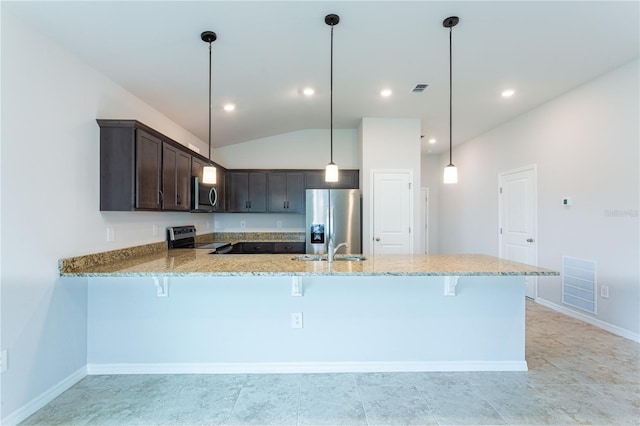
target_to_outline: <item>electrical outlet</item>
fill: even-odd
[[[157,236],[159,235],[159,231],[160,227],[158,224],[154,224],[152,230],[152,234],[153,236]]]
[[[246,222],[244,221],[240,221],[240,228],[245,228],[246,226]]]
[[[0,351],[0,373],[5,372],[8,368],[8,360],[7,349]]]
[[[282,228],[282,221],[278,220],[276,223],[277,228]]]
[[[302,313],[292,313],[291,316],[291,328],[303,328],[303,322]]]
[[[609,297],[609,286],[601,286],[600,289],[600,296],[603,298],[608,299]]]
[[[111,226],[107,226],[106,231],[106,241],[109,242],[113,242],[115,239],[115,230],[114,226],[110,225]]]

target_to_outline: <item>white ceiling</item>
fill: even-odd
[[[329,127],[330,27],[324,23],[325,14],[336,13],[342,19],[334,30],[334,128],[356,128],[361,117],[421,117],[424,149],[436,153],[448,149],[449,31],[442,26],[443,19],[456,14],[461,21],[453,30],[453,142],[459,144],[639,56],[639,2],[635,1],[464,1],[195,1],[21,2],[2,1],[3,10],[17,16],[203,140],[208,139],[208,44],[200,40],[201,31],[214,30],[219,38],[213,45],[213,145],[218,147],[302,129]],[[301,95],[300,89],[311,85],[317,92],[311,99]],[[430,84],[422,95],[409,92],[418,83]],[[235,112],[225,113],[221,107],[226,101],[238,104]],[[499,95],[504,88],[516,89],[515,97],[504,99]],[[379,93],[382,88],[390,88],[394,95],[384,100]],[[439,141],[431,147],[425,141],[432,136]]]

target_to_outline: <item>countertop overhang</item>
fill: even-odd
[[[91,265],[65,267],[65,262],[61,262],[60,277],[214,277],[235,276],[431,276],[547,276],[560,275],[555,271],[481,254],[395,255],[366,255],[367,261],[337,261],[330,263],[323,261],[305,261],[295,260],[296,255],[286,254],[265,254],[253,255],[239,254],[211,255],[208,250],[187,249],[165,251],[126,258],[100,265]]]

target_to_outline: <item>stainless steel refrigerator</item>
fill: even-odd
[[[341,248],[338,254],[362,254],[361,229],[361,202],[360,191],[356,189],[306,189],[306,254],[326,254],[330,233],[335,235],[335,246],[344,242],[350,243],[348,248]]]

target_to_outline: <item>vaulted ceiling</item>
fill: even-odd
[[[453,140],[455,145],[482,133],[638,57],[639,51],[639,2],[633,1],[296,1],[76,1],[2,1],[2,10],[12,13],[206,142],[208,135],[208,44],[199,39],[202,30],[216,31],[218,39],[213,44],[213,146],[222,146],[303,129],[329,128],[330,27],[323,21],[328,12],[340,15],[340,22],[334,29],[334,128],[356,128],[361,117],[420,117],[422,125],[423,151],[437,153],[448,148],[449,78],[449,32],[441,23],[447,16],[459,16],[460,22],[453,30]],[[411,89],[421,82],[429,85],[423,93],[412,93]],[[228,102],[236,104],[236,110],[227,113],[221,108]],[[316,89],[313,97],[301,94],[305,86]],[[504,89],[516,90],[511,98],[500,97]],[[393,91],[389,98],[379,95],[384,88]],[[438,141],[432,145],[426,141],[432,137]]]

